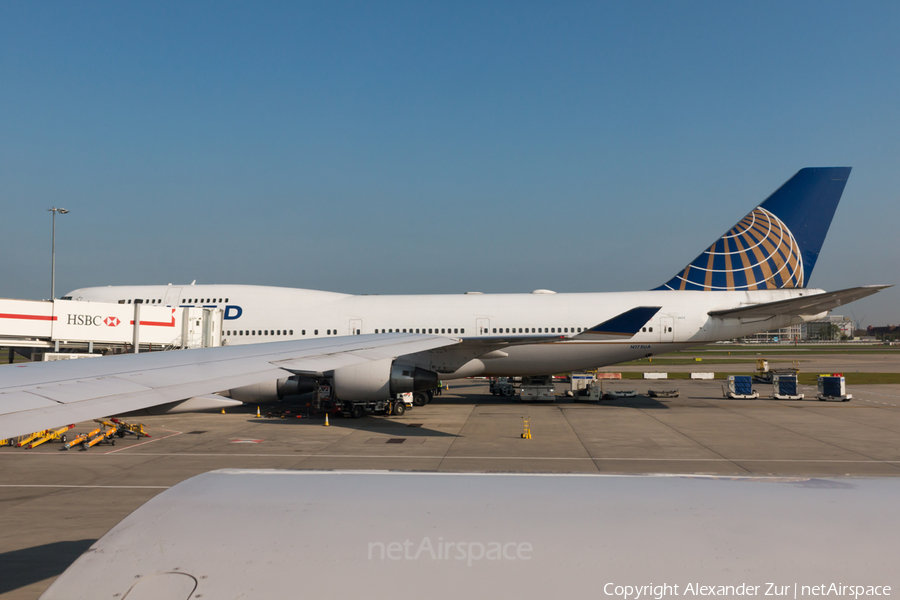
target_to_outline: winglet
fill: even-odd
[[[654,316],[658,313],[661,307],[635,307],[595,326],[579,334],[574,338],[605,339],[612,339],[631,338]]]

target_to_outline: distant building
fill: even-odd
[[[830,315],[822,319],[802,324],[803,333],[800,337],[805,340],[833,340],[848,339],[853,337],[854,325],[851,319],[840,315]]]
[[[800,340],[802,334],[801,325],[794,325],[792,326],[766,332],[758,333],[742,339],[754,342],[792,342]]]
[[[900,339],[900,325],[889,325],[885,326],[876,327],[870,326],[867,329],[867,335],[882,340],[896,340]]]
[[[748,336],[745,340],[753,342],[782,342],[836,340],[853,338],[854,328],[852,320],[846,317],[838,315],[829,315],[823,319]]]

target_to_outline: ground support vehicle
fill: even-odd
[[[753,377],[753,381],[759,383],[774,383],[776,377],[780,375],[787,376],[792,375],[796,377],[799,372],[799,362],[795,360],[790,368],[774,369],[769,368],[768,360],[764,359],[758,359],[756,373]]]
[[[310,406],[312,412],[336,414],[357,418],[370,414],[381,413],[388,415],[403,415],[407,408],[412,408],[414,401],[414,394],[410,393],[397,394],[395,398],[363,401],[354,401],[342,400],[334,396],[333,387],[326,383],[319,383],[313,393],[313,399]]]
[[[519,388],[519,396],[521,401],[549,401],[556,400],[555,388],[553,384],[553,378],[550,376],[537,376],[533,377],[524,377],[521,385]]]
[[[602,400],[603,396],[603,392],[602,385],[598,382],[594,382],[590,388],[588,388],[588,398],[593,401],[597,401],[598,403]]]
[[[492,395],[498,396],[511,397],[515,395],[515,387],[510,379],[506,377],[500,377],[498,378],[492,378],[489,385],[489,390]]]
[[[726,398],[737,399],[755,399],[759,397],[759,393],[752,389],[752,376],[736,376],[732,375],[728,377],[728,389],[724,394]]]
[[[595,375],[592,373],[571,373],[571,390],[574,395],[582,395],[578,393],[589,388],[595,383]]]
[[[818,400],[823,401],[835,400],[839,401],[846,402],[852,399],[852,394],[846,393],[846,389],[845,378],[840,374],[818,376],[818,392],[817,396]]]
[[[390,415],[401,416],[411,405],[411,401],[401,398],[382,400],[372,401],[354,401],[356,402],[345,401],[341,403],[339,412],[344,416],[355,418],[359,418],[369,414],[382,413],[386,415]]]
[[[381,413],[388,415],[402,415],[406,410],[406,402],[395,398],[387,398],[383,400],[342,400],[334,396],[334,388],[326,383],[320,383],[313,392],[313,400],[310,407],[313,413],[329,413],[357,419],[368,414]],[[408,394],[410,404],[412,401],[412,394]]]
[[[403,415],[406,411],[414,406],[415,394],[408,392],[398,394],[391,399],[364,401],[343,401],[337,400],[335,403],[336,409],[335,411],[345,416],[353,418],[359,418],[369,414],[383,413],[388,416],[393,415],[398,416]]]
[[[798,393],[797,384],[797,378],[795,375],[775,374],[773,378],[773,398],[780,400],[799,400],[804,398],[804,394]]]

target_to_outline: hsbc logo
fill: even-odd
[[[102,321],[102,317],[98,315],[97,316],[85,315],[77,315],[69,314],[68,317],[67,324],[72,325],[76,325],[99,326]]]
[[[116,327],[121,323],[120,319],[114,316],[104,317],[97,315],[69,314],[67,320],[67,325],[92,326],[98,326],[105,325],[109,327]]]

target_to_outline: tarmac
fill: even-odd
[[[579,403],[568,397],[556,403],[527,403],[489,396],[485,381],[469,380],[456,384],[425,407],[414,408],[401,417],[332,418],[327,428],[322,418],[256,418],[255,407],[227,414],[190,414],[133,418],[145,425],[152,438],[117,440],[116,446],[100,445],[85,451],[61,451],[58,441],[32,450],[0,447],[0,600],[37,598],[64,569],[117,522],[156,494],[196,474],[219,468],[368,469],[447,471],[710,474],[725,476],[900,476],[900,385],[851,386],[851,402],[817,402],[813,388],[800,389],[809,398],[801,401],[731,400],[722,397],[722,381],[660,381],[628,380],[604,382],[605,389],[636,389],[638,397],[598,403]],[[679,389],[679,397],[656,399],[645,396],[648,389]],[[531,419],[532,440],[521,438],[524,418]],[[72,432],[87,431],[95,424],[79,424]],[[765,397],[770,386],[756,385]]]

